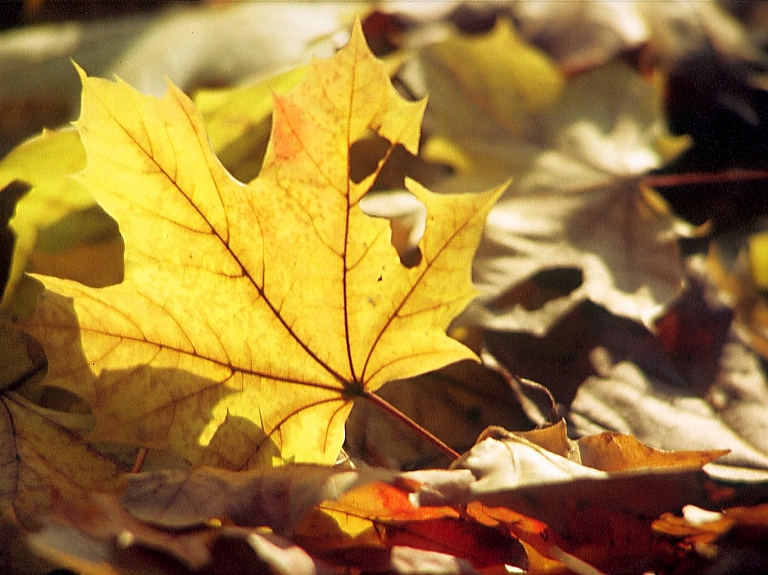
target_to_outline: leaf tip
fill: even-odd
[[[351,34],[350,40],[350,44],[357,46],[361,44],[368,47],[367,41],[363,32],[361,20],[359,15],[357,15],[353,24]]]
[[[85,85],[85,81],[88,77],[86,72],[73,58],[69,58],[71,63],[75,69],[81,81],[81,84]]]

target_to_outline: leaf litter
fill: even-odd
[[[488,573],[515,568],[531,573],[630,573],[659,568],[661,540],[695,552],[704,560],[738,540],[738,525],[760,525],[760,507],[737,511],[739,492],[712,479],[745,480],[748,470],[765,470],[759,434],[748,423],[763,414],[765,382],[759,362],[729,330],[731,316],[707,315],[699,294],[691,314],[665,300],[622,313],[607,300],[579,293],[539,325],[518,308],[526,324],[486,324],[485,340],[507,370],[472,363],[475,354],[444,331],[471,298],[469,266],[492,195],[434,195],[411,180],[402,180],[427,210],[425,231],[412,237],[423,259],[414,266],[404,266],[389,236],[389,223],[364,214],[358,200],[372,187],[398,141],[415,154],[424,103],[407,103],[395,95],[356,27],[352,42],[331,60],[311,64],[305,82],[256,113],[263,119],[272,113],[273,128],[259,176],[246,186],[229,176],[207,145],[204,120],[174,87],[160,100],[143,96],[126,86],[84,76],[84,109],[77,126],[89,158],[79,180],[117,221],[125,241],[125,282],[101,291],[41,275],[46,290],[32,315],[15,323],[42,340],[48,360],[46,383],[73,392],[56,409],[43,408],[20,394],[40,396],[40,385],[2,392],[7,415],[3,444],[3,524],[36,532],[28,539],[35,552],[57,565],[86,573],[222,573],[237,566],[249,572],[332,573],[350,569],[398,573]],[[682,408],[730,430],[733,442],[680,440],[669,453],[645,446],[632,436],[608,431],[570,441],[563,423],[519,434],[490,426],[470,449],[479,428],[510,416],[511,411],[490,415],[482,393],[465,384],[497,385],[500,374],[524,375],[531,366],[506,356],[511,328],[550,336],[577,316],[586,298],[655,328],[657,333],[625,330],[627,319],[596,337],[601,328],[587,330],[580,352],[593,361],[566,391],[552,378],[539,378],[565,406],[572,432],[625,429],[654,447],[670,448],[663,438],[641,432],[647,415],[621,413],[618,400],[590,412],[584,397],[618,397],[630,381],[674,381]],[[302,464],[335,462],[344,438],[344,422],[353,398],[371,394],[389,380],[394,404],[400,379],[411,378],[417,402],[433,403],[420,389],[431,378],[462,391],[443,417],[449,427],[451,407],[477,394],[481,418],[469,416],[450,442],[466,453],[448,468],[412,472]],[[302,397],[312,414],[293,430],[287,423],[300,407],[269,417],[267,404],[285,401],[274,384],[243,400],[254,375],[291,386],[328,379],[329,396]],[[663,222],[657,240],[692,232],[650,191],[635,186],[631,196],[644,221]],[[390,451],[388,428],[366,437],[366,414],[356,420],[364,449],[395,469],[423,458],[421,447]],[[169,448],[175,468],[126,476],[125,451],[105,448],[104,441],[134,444],[158,454]],[[350,178],[350,147],[370,128],[391,142],[367,177]],[[231,135],[221,130],[218,139],[242,174],[258,173],[246,150],[260,157],[261,127],[240,141],[246,122]],[[427,157],[455,163],[456,174],[485,157],[477,152],[456,155],[456,141],[439,148],[427,114]],[[692,504],[713,510],[711,534],[699,548]],[[557,80],[535,97],[554,103],[578,81]],[[626,404],[639,409],[655,399],[654,383]],[[569,353],[562,340],[544,345],[540,357]],[[507,427],[532,428],[518,406]],[[421,375],[459,360],[468,360],[451,373]],[[521,43],[522,56],[560,73]],[[489,164],[503,183],[516,169]],[[483,343],[453,332],[488,359]],[[519,397],[499,392],[491,402],[513,404]],[[342,293],[311,288],[312,283],[344,286]],[[429,408],[411,412],[414,421],[429,421]],[[629,84],[642,81],[626,69],[619,75]],[[524,124],[532,118],[526,109],[511,114]],[[490,41],[511,38],[501,25]],[[285,359],[294,352],[303,360],[290,368]],[[22,559],[17,551],[8,566],[12,573]],[[302,253],[313,254],[309,264],[296,263]],[[340,277],[323,270],[341,264]],[[207,305],[227,311],[206,316]],[[668,260],[683,269],[676,251]],[[297,81],[288,74],[276,87]],[[651,164],[630,174],[637,179]]]

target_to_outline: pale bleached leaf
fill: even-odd
[[[335,499],[348,490],[361,483],[375,479],[390,477],[392,473],[370,470],[347,470],[327,466],[293,465],[274,469],[237,472],[207,467],[199,468],[191,471],[171,470],[130,476],[127,489],[121,503],[135,518],[166,528],[179,529],[202,525],[213,519],[228,519],[240,526],[266,526],[279,533],[290,533],[297,521],[310,509],[323,500]]]
[[[519,24],[520,30],[525,37],[546,50],[566,69],[579,70],[604,64],[620,54],[645,47],[652,62],[661,64],[668,70],[681,60],[716,51],[726,58],[758,59],[758,51],[745,29],[714,1],[690,2],[682,0],[667,2],[650,2],[634,0],[618,2],[584,1],[559,5],[554,3],[523,0],[509,4],[509,11]]]
[[[722,369],[717,381],[703,393],[692,388],[677,376],[653,370],[647,373],[639,365],[627,360],[616,361],[604,350],[597,350],[592,359],[598,372],[582,384],[572,404],[569,418],[578,434],[591,434],[607,430],[631,434],[647,444],[660,449],[726,449],[731,451],[715,463],[707,464],[706,471],[714,477],[734,480],[765,481],[768,477],[768,456],[765,441],[765,422],[768,411],[768,393],[765,379],[754,355],[738,342],[732,341],[723,350]]]
[[[475,189],[512,177],[513,181],[490,214],[474,266],[474,279],[481,293],[463,318],[496,330],[519,330],[542,334],[577,304],[588,299],[619,315],[649,324],[682,287],[683,275],[676,239],[693,230],[674,216],[660,196],[638,184],[641,175],[664,164],[671,142],[654,85],[618,62],[567,80],[544,55],[518,38],[507,23],[500,21],[491,33],[477,37],[456,37],[424,47],[417,58],[430,100],[426,119],[432,135],[423,152],[428,158],[452,165],[456,173],[439,184],[440,191]],[[516,289],[543,274],[564,272],[575,276],[565,291],[535,302],[521,299]]]

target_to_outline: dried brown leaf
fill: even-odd
[[[759,359],[732,330],[729,334],[730,311],[707,295],[700,277],[692,277],[687,293],[660,322],[659,339],[625,330],[616,333],[617,323],[604,324],[605,339],[593,351],[591,357],[596,374],[587,378],[579,388],[571,407],[569,418],[579,436],[607,430],[633,435],[647,445],[666,450],[693,449],[700,450],[727,449],[731,452],[705,468],[713,477],[742,481],[763,481],[768,479],[768,441],[766,437],[766,414],[768,410],[768,382]]]
[[[228,521],[242,527],[266,526],[278,533],[289,533],[305,513],[323,500],[334,499],[360,483],[391,474],[370,469],[360,471],[314,465],[291,465],[272,469],[237,472],[207,467],[198,468],[190,471],[178,470],[140,474],[129,477],[127,489],[121,501],[126,510],[139,520],[169,529],[188,528],[205,524],[212,520]]]
[[[449,496],[445,496],[449,482],[434,485],[417,493],[416,499],[424,503],[440,501],[456,504],[478,502],[493,510],[502,510],[497,520],[515,522],[508,517],[510,511],[541,521],[559,538],[561,550],[602,569],[619,570],[631,565],[650,565],[652,539],[651,522],[663,512],[682,508],[686,504],[710,505],[707,476],[700,470],[701,462],[716,458],[720,453],[681,454],[681,462],[670,464],[673,455],[663,456],[652,452],[647,466],[639,467],[625,463],[625,470],[608,472],[590,468],[544,449],[518,435],[499,428],[491,428],[477,444],[453,465],[454,471],[471,471],[474,478],[464,490],[457,489]],[[540,540],[542,535],[532,528],[526,537],[547,557],[571,561],[568,557],[558,555],[559,551]],[[601,455],[590,459],[612,461],[614,447],[600,439],[591,447]],[[633,443],[620,440],[629,451],[637,451],[624,459],[640,458],[650,452]],[[661,458],[661,466],[654,465],[653,458]],[[434,492],[442,493],[445,497],[436,497]]]

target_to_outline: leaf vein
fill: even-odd
[[[433,267],[445,250],[451,246],[453,241],[471,222],[471,218],[454,227],[451,233],[439,248],[432,258],[427,260],[423,268],[402,299],[394,311],[385,321],[375,338],[363,368],[363,372],[364,378],[367,371],[373,352],[381,339],[396,317],[400,317],[401,311],[405,305],[413,295],[415,291],[427,274]],[[425,231],[425,236],[428,232],[429,222]],[[371,376],[365,379],[370,380]],[[377,373],[382,370],[378,369]]]

